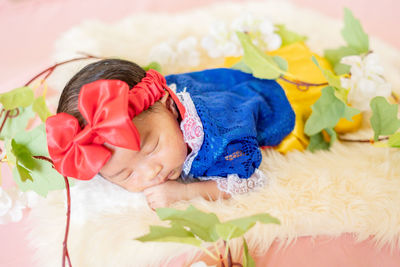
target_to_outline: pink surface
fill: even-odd
[[[381,250],[374,249],[374,243],[371,238],[363,242],[357,243],[354,242],[354,236],[350,234],[344,234],[337,238],[323,236],[315,237],[300,237],[286,248],[280,248],[278,242],[274,242],[266,254],[258,257],[254,257],[257,266],[286,267],[302,266],[311,267],[371,267],[396,267],[400,266],[400,251],[391,252],[389,246],[384,246]],[[174,261],[163,267],[168,267],[181,266],[185,261],[184,255],[176,258]],[[215,261],[205,257],[198,257],[192,262],[203,261],[210,265],[216,265]],[[239,262],[241,259],[234,259],[233,262]],[[222,248],[220,253],[224,253]]]
[[[262,257],[258,258],[258,266],[291,267],[296,266],[319,267],[343,267],[347,266],[356,267],[396,267],[400,266],[400,250],[398,249],[391,253],[388,245],[379,250],[374,247],[374,242],[370,239],[359,243],[355,243],[353,234],[342,234],[339,238],[321,237],[314,238],[308,237],[301,237],[295,243],[290,245],[287,249],[278,249],[278,243],[275,242],[267,253]]]
[[[115,0],[111,1],[99,0],[54,0],[50,1],[40,0],[22,0],[16,1],[0,0],[0,32],[1,36],[0,63],[0,92],[4,92],[22,85],[34,75],[43,69],[53,64],[51,57],[54,42],[62,32],[85,19],[96,18],[108,22],[112,22],[136,12],[147,11],[156,11],[177,12],[206,5],[216,1],[208,0],[176,0],[172,1],[158,0]],[[314,240],[308,237],[299,238],[296,243],[283,250],[278,250],[278,244],[274,243],[270,250],[260,259],[260,266],[391,266],[399,266],[400,258],[398,249],[392,256],[386,247],[381,251],[376,250],[372,241],[367,241],[357,244],[349,233],[338,238],[330,240],[326,238],[320,237]],[[400,7],[400,1],[394,0],[369,1],[361,0],[348,1],[344,0],[327,1],[309,0],[292,0],[300,5],[314,8],[327,15],[342,18],[343,5],[349,7],[361,21],[367,33],[377,36],[400,49],[400,33],[397,26]],[[22,222],[6,225],[0,225],[0,266],[14,267],[27,266],[34,266],[32,259],[32,250],[28,247],[24,238],[26,222]],[[6,186],[13,183],[6,179]],[[3,176],[10,177],[3,172]],[[234,2],[245,2],[237,0]]]

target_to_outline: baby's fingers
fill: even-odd
[[[150,195],[146,195],[146,198],[149,206],[154,210],[158,208],[164,207],[168,206],[168,203],[165,198],[158,196],[160,195],[154,194],[148,194]]]

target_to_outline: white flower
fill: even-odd
[[[177,45],[177,61],[179,65],[184,66],[188,65],[189,66],[198,66],[200,63],[199,57],[199,53],[196,48],[197,46],[197,39],[194,37],[188,37],[188,38],[181,40]]]
[[[149,61],[155,61],[159,63],[161,65],[165,65],[172,64],[176,59],[176,54],[172,48],[171,45],[166,42],[162,42],[156,46],[151,49],[149,57]]]
[[[26,205],[28,208],[32,208],[37,204],[39,200],[39,196],[36,192],[32,191],[28,191],[23,193],[23,200]]]
[[[281,37],[277,34],[274,33],[274,34],[267,35],[264,39],[264,43],[266,44],[266,50],[270,51],[275,50],[281,47],[282,43],[282,41]]]
[[[26,206],[25,205],[25,200],[23,197],[23,193],[15,187],[8,189],[7,191],[0,187],[0,224],[5,224],[11,222],[17,222],[21,220],[23,215],[23,210]]]
[[[259,26],[259,30],[265,35],[274,34],[275,28],[273,24],[268,20],[265,19],[265,20],[261,22]]]
[[[151,49],[149,57],[149,61],[154,61],[158,62],[162,66],[173,66],[175,65],[184,67],[191,66],[191,67],[200,65],[200,55],[197,49],[197,39],[194,37],[188,37],[178,42],[175,40],[171,40],[161,43],[157,45]]]
[[[2,187],[0,187],[0,216],[3,216],[11,209],[12,205],[12,201],[10,197],[7,193],[7,192],[2,189]]]
[[[12,222],[17,222],[21,220],[23,216],[23,210],[27,207],[31,208],[36,205],[39,199],[39,195],[33,191],[24,192],[20,191],[17,187],[12,187],[5,190],[0,186],[0,224],[4,224]]]
[[[233,20],[229,26],[225,23],[221,21],[215,22],[211,27],[208,35],[203,38],[201,43],[203,48],[207,50],[209,56],[213,58],[219,57],[238,56],[244,55],[239,39],[237,38],[236,31],[245,32],[249,34],[254,45],[258,46],[262,50],[267,50],[269,51],[278,49],[282,44],[282,39],[278,34],[274,33],[275,29],[274,25],[266,18],[257,16],[247,13]]]
[[[241,54],[239,41],[234,32],[230,31],[224,22],[219,21],[214,23],[210,29],[209,35],[203,37],[201,43],[202,47],[206,49],[210,57],[215,58],[223,56],[223,57],[232,56],[238,56]]]
[[[383,67],[379,63],[378,55],[371,53],[363,57],[359,56],[350,56],[342,58],[341,63],[352,66],[350,70],[351,74],[351,78],[341,78],[341,83],[344,88],[349,89],[348,102],[354,107],[364,111],[369,110],[370,108],[369,104],[372,99],[377,96],[389,97],[391,93],[391,88],[390,84],[386,82],[382,76],[384,72]]]

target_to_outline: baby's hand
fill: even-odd
[[[154,210],[161,207],[166,207],[171,204],[177,201],[182,200],[187,200],[187,194],[186,185],[175,181],[165,181],[167,182],[154,186],[148,188],[143,191],[146,196],[149,206]]]

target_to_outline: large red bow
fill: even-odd
[[[49,117],[46,121],[46,131],[49,154],[57,171],[66,176],[84,180],[92,179],[111,156],[111,152],[102,144],[108,143],[116,146],[134,150],[140,150],[140,138],[139,133],[132,121],[133,117],[137,115],[160,99],[165,93],[164,88],[168,90],[177,102],[176,95],[166,86],[165,77],[153,70],[149,70],[141,82],[130,90],[128,85],[124,82],[119,80],[100,80],[84,85],[80,91],[78,107],[87,124],[82,130],[77,119],[71,115],[62,113]],[[182,117],[184,114],[184,110],[182,105],[179,101],[178,106]]]
[[[106,142],[116,146],[136,150],[140,149],[139,133],[128,115],[128,96],[129,88],[127,84],[118,80],[99,80],[92,83],[84,85],[81,89],[79,100],[79,111],[88,123],[82,130],[77,119],[71,115],[62,113],[49,117],[46,122],[46,130],[48,147],[50,156],[57,171],[66,176],[72,177],[85,180],[90,179],[97,173],[110,157],[112,153],[102,145]]]

